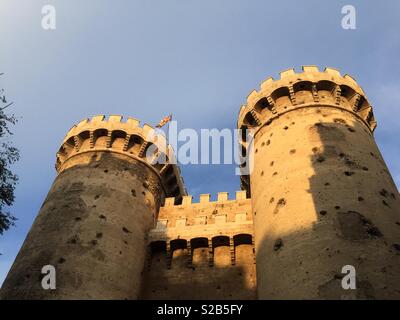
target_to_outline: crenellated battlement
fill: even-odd
[[[400,281],[397,270],[400,265],[399,193],[372,134],[376,126],[372,108],[363,90],[352,77],[329,67],[321,71],[315,66],[304,66],[301,73],[291,69],[281,72],[278,79],[268,78],[248,96],[239,113],[241,189],[230,196],[227,191],[213,194],[188,195],[174,153],[163,132],[130,117],[100,115],[84,119],[71,128],[63,140],[57,155],[57,176],[23,245],[1,289],[0,299],[213,299],[340,299],[347,295],[339,283],[343,265],[362,265],[362,270],[357,270],[357,289],[352,297],[363,299],[399,299]],[[57,291],[43,290],[37,277],[45,264],[57,267]]]
[[[251,211],[251,199],[246,198],[246,191],[237,191],[234,199],[229,199],[227,192],[219,192],[216,201],[210,201],[210,194],[201,194],[198,202],[192,202],[192,196],[183,196],[182,203],[176,204],[175,198],[166,198],[165,204],[161,207],[156,227],[150,231],[149,242],[160,241],[169,241],[175,239],[189,239],[201,237],[211,238],[223,234],[233,237],[234,235],[244,233],[253,235],[253,219]]]
[[[238,123],[238,128],[244,129],[251,128],[256,128],[264,125],[268,125],[276,118],[290,111],[301,108],[323,105],[341,109],[352,113],[362,121],[372,132],[376,127],[376,123],[372,109],[363,90],[353,78],[347,74],[342,77],[338,70],[328,67],[322,72],[315,66],[302,66],[302,73],[296,73],[294,69],[289,69],[280,73],[280,78],[275,80],[271,77],[261,83],[259,91],[254,90],[247,96],[247,103],[240,108]]]
[[[176,161],[173,149],[167,142],[165,136],[159,133],[151,126],[147,124],[141,126],[139,120],[129,117],[124,122],[122,116],[118,115],[111,115],[107,119],[105,115],[98,115],[90,119],[86,118],[71,128],[64,139],[60,148],[57,154],[56,169],[59,174],[69,165],[67,161],[79,154],[96,151],[103,152],[111,152],[121,154],[142,162],[155,169],[155,170],[162,180],[167,196],[173,196],[182,197],[186,192],[179,168],[176,164]]]
[[[146,136],[151,132],[154,128],[146,123],[142,125],[138,119],[131,117],[127,117],[126,119],[121,115],[110,115],[108,118],[104,115],[97,115],[90,118],[86,118],[82,120],[77,124],[71,127],[71,128],[66,135],[63,142],[67,141],[69,138],[77,135],[83,131],[93,131],[102,128],[112,131],[115,130],[123,130],[129,133],[137,133]]]
[[[158,253],[166,254],[166,265],[169,269],[173,263],[173,259],[182,260],[182,252],[186,261],[186,267],[193,268],[193,260],[197,260],[196,262],[202,262],[195,258],[199,258],[199,252],[204,264],[204,262],[211,267],[215,265],[215,261],[217,248],[225,249],[225,262],[228,255],[229,265],[235,265],[237,256],[237,246],[246,245],[250,246],[246,256],[241,257],[245,262],[255,264],[254,247],[254,238],[253,234],[245,233],[239,233],[231,235],[221,234],[210,237],[194,237],[189,239],[185,238],[178,238],[171,240],[162,240],[154,241],[149,244],[148,250],[147,267],[151,268],[151,258]],[[177,250],[179,254],[174,254]],[[203,254],[205,250],[206,255]]]
[[[185,206],[189,206],[197,204],[201,205],[208,204],[222,204],[229,201],[246,200],[246,191],[241,190],[236,192],[235,199],[229,199],[229,195],[228,192],[218,192],[216,201],[210,201],[212,195],[208,194],[200,194],[199,198],[199,202],[193,202],[193,195],[187,195],[182,197],[182,202],[177,204],[177,199],[174,197],[169,197],[165,199],[164,207],[173,206],[175,205],[180,207]]]
[[[187,267],[191,268],[193,260],[197,261],[196,255],[206,249],[207,257],[202,254],[205,263],[210,266],[214,266],[217,247],[226,250],[224,260],[233,266],[236,262],[237,245],[246,244],[253,248],[254,244],[254,229],[251,208],[251,199],[246,198],[246,191],[237,191],[234,199],[229,199],[229,192],[218,192],[216,201],[210,201],[210,194],[201,194],[198,202],[193,202],[193,196],[183,196],[182,203],[176,204],[175,198],[167,198],[164,206],[160,208],[160,214],[155,228],[150,231],[148,240],[149,246],[149,264],[153,255],[160,252],[166,254],[166,266],[170,268],[175,257],[182,259],[182,249],[184,253],[184,258],[187,262]],[[250,258],[246,254],[246,262]]]
[[[144,297],[175,299],[175,295],[182,296],[182,288],[191,288],[188,296],[203,298],[202,290],[206,290],[206,297],[220,297],[226,294],[231,298],[252,299],[256,296],[255,292],[256,282],[255,270],[254,229],[251,203],[251,199],[247,198],[245,191],[236,191],[234,197],[230,198],[228,192],[218,192],[213,202],[210,194],[201,194],[198,200],[194,201],[192,195],[184,196],[179,203],[174,197],[166,198],[165,204],[161,207],[156,227],[149,231],[146,263],[144,272],[146,281],[143,292]]]
[[[170,148],[167,144],[165,137],[155,132],[153,127],[147,124],[140,126],[140,121],[130,117],[123,123],[122,116],[116,115],[112,115],[107,119],[103,114],[89,119],[84,119],[70,129],[63,141],[57,156],[57,165],[61,166],[64,160],[74,154],[90,149],[111,149],[133,155],[142,158],[146,155],[147,150],[153,143],[158,147],[154,154],[162,153],[167,156],[167,161],[172,154]]]

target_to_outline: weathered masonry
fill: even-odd
[[[303,67],[303,73],[295,73],[293,69],[282,72],[279,80],[268,79],[262,83],[259,91],[253,91],[239,113],[238,128],[252,128],[256,131],[251,146],[243,145],[243,152],[254,149],[252,174],[242,177],[243,186],[251,196],[254,224],[258,297],[262,299],[306,298],[321,299],[362,298],[400,298],[400,277],[398,272],[400,265],[400,201],[398,191],[373,138],[373,132],[376,126],[372,108],[360,86],[347,74],[343,78],[337,70],[328,67],[322,73],[315,66]],[[343,290],[341,286],[341,270],[344,265],[353,265],[357,272],[357,290]]]
[[[252,129],[254,133],[250,141],[243,135],[239,148],[253,170],[249,173],[242,171],[241,190],[231,197],[225,192],[219,192],[215,201],[210,201],[210,194],[202,194],[197,202],[187,193],[172,149],[162,136],[152,135],[153,128],[131,117],[123,121],[121,116],[99,116],[83,120],[69,131],[57,155],[56,167],[58,175],[0,291],[1,299],[327,299],[400,299],[400,200],[398,191],[373,137],[376,124],[372,108],[364,92],[354,79],[330,67],[321,72],[316,66],[306,66],[298,74],[292,69],[282,72],[277,80],[270,78],[263,82],[258,91],[252,91],[239,111],[238,129]],[[49,263],[57,269],[57,290],[43,290],[41,286],[41,268]],[[342,269],[346,264],[356,267],[357,290],[344,290],[341,285]],[[162,164],[152,161],[161,156],[167,160]]]
[[[200,195],[200,203],[192,203],[192,196],[184,196],[181,205],[174,205],[174,198],[167,198],[165,206],[161,208],[156,228],[150,231],[150,246],[143,297],[147,299],[179,299],[183,297],[189,297],[195,299],[256,299],[253,223],[250,200],[246,198],[246,191],[237,191],[235,200],[228,200],[228,194],[224,192],[219,193],[216,202],[210,202],[210,194]]]

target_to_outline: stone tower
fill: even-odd
[[[322,73],[314,66],[303,67],[303,73],[297,73],[292,69],[282,72],[278,80],[268,79],[261,84],[260,90],[251,92],[245,105],[241,107],[237,126],[242,129],[254,129],[253,141],[247,145],[242,143],[243,153],[254,152],[250,159],[253,169],[249,175],[241,175],[242,185],[251,196],[254,221],[258,298],[263,299],[295,299],[400,298],[400,203],[398,191],[374,140],[373,133],[376,126],[372,109],[363,91],[353,78],[345,74],[343,78],[337,70],[328,67]],[[342,269],[346,265],[355,266],[357,290],[344,290],[341,285]]]
[[[360,86],[348,74],[342,77],[336,69],[326,68],[322,73],[315,66],[307,66],[298,74],[291,69],[282,73],[278,81],[270,78],[263,82],[259,91],[253,91],[239,112],[238,129],[252,129],[248,136],[242,134],[240,150],[247,161],[242,167],[241,189],[232,200],[226,192],[219,192],[214,200],[207,194],[201,194],[198,202],[187,194],[171,146],[148,125],[139,126],[139,122],[131,117],[124,123],[120,116],[99,116],[81,121],[68,132],[57,155],[56,167],[58,175],[1,289],[0,298],[11,299],[310,299],[400,299],[400,201],[398,191],[373,138],[376,125],[371,106]],[[41,285],[42,267],[51,264],[56,270],[57,290],[44,290]],[[349,271],[355,271],[356,290],[345,290],[342,286]]]
[[[66,136],[58,153],[56,167],[58,174],[38,215],[2,287],[2,299],[134,299],[138,297],[146,253],[148,231],[155,226],[159,208],[165,197],[175,197],[179,200],[186,194],[178,167],[169,161],[173,154],[171,148],[166,145],[164,137],[159,135],[151,135],[155,131],[146,124],[141,128],[137,119],[130,118],[125,122],[121,121],[122,116],[110,116],[106,121],[104,116],[97,116],[89,120],[85,119],[71,129]],[[57,290],[42,290],[40,276],[43,265],[52,265],[56,268]],[[154,158],[166,155],[166,164],[154,163]],[[146,152],[151,147],[152,153]]]

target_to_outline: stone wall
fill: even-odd
[[[400,278],[398,274],[400,263],[400,231],[399,227],[400,201],[397,189],[374,140],[373,131],[376,127],[372,107],[360,86],[348,74],[342,77],[337,70],[330,68],[320,72],[316,66],[303,67],[303,73],[295,73],[292,69],[282,72],[277,80],[269,79],[263,82],[259,91],[254,91],[249,95],[246,106],[242,107],[239,117],[239,128],[253,128],[254,140],[244,148],[248,152],[254,151],[254,169],[251,173],[249,182],[254,218],[258,295],[259,299],[387,299],[400,297]],[[342,268],[347,265],[355,266],[357,278],[357,290],[344,290],[341,284]]]
[[[256,299],[256,294],[253,225],[250,203],[250,199],[246,199],[245,191],[237,191],[235,200],[228,200],[228,193],[218,193],[218,201],[210,202],[210,194],[201,194],[199,203],[192,203],[192,196],[184,196],[181,205],[174,205],[175,198],[166,198],[165,206],[161,207],[156,229],[150,231],[149,238],[148,257],[142,296],[143,299]]]

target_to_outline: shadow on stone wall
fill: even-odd
[[[400,299],[400,214],[399,194],[373,138],[364,125],[357,120],[350,122],[346,118],[325,119],[308,127],[306,146],[312,145],[308,158],[314,172],[308,179],[310,188],[303,192],[304,198],[311,198],[308,212],[297,210],[298,205],[285,199],[276,205],[275,211],[271,210],[266,215],[280,215],[286,219],[293,219],[291,231],[284,234],[269,232],[259,244],[257,251],[257,279],[260,299]],[[344,265],[352,265],[356,268],[357,290],[343,290],[341,283],[344,275],[341,271]],[[266,216],[266,223],[279,224],[279,216],[271,220]],[[286,182],[290,190],[291,176],[289,171]],[[269,230],[274,231],[275,228],[272,224]],[[301,214],[305,219],[297,219]]]
[[[150,262],[144,273],[144,278],[141,299],[167,299],[178,300],[187,299],[191,300],[228,299],[247,300],[256,299],[255,275],[254,254],[252,245],[241,245],[236,247],[236,253],[237,257],[235,265],[231,265],[230,249],[228,245],[215,248],[214,257],[214,262],[210,264],[208,248],[198,248],[193,250],[192,257],[192,261],[188,261],[189,255],[187,249],[174,250],[171,263],[165,250],[153,251]]]
[[[1,299],[135,299],[138,295],[140,279],[145,257],[145,236],[154,223],[154,218],[160,204],[161,185],[152,171],[142,163],[122,156],[116,156],[112,153],[93,152],[78,155],[77,164],[60,173],[54,182],[28,235],[3,284],[1,294]],[[44,275],[40,272],[45,265],[53,265],[56,271],[56,290],[44,290],[40,284]]]

